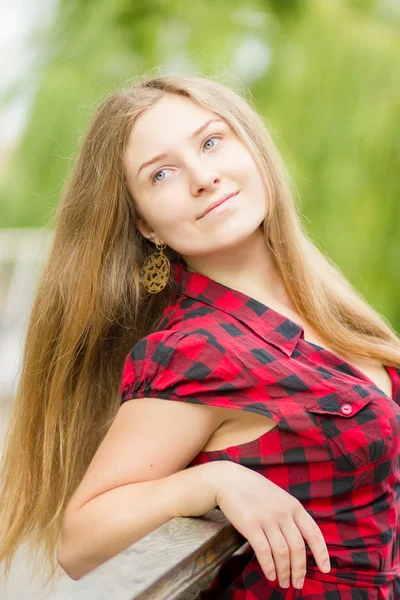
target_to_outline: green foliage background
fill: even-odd
[[[20,144],[0,184],[0,223],[6,227],[44,227],[51,217],[76,154],[77,143],[97,105],[111,90],[137,74],[160,67],[173,72],[202,72],[206,75],[225,73],[239,79],[249,88],[285,159],[297,190],[307,228],[316,242],[340,267],[365,298],[400,331],[400,186],[398,174],[400,163],[400,13],[389,9],[391,3],[375,0],[332,1],[324,0],[253,0],[247,3],[229,0],[188,3],[183,0],[95,0],[61,0],[57,21],[48,32],[42,32],[40,43],[46,45],[46,61],[30,118]]]

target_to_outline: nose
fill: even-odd
[[[210,190],[216,184],[220,182],[221,178],[219,172],[215,168],[206,166],[205,164],[200,162],[195,164],[190,167],[189,172],[191,191],[194,196],[198,196],[200,194],[205,190]]]

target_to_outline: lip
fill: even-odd
[[[232,193],[219,200],[215,201],[214,203],[210,205],[204,213],[198,217],[200,219],[206,215],[212,210],[230,198],[238,194],[238,190],[237,192]]]

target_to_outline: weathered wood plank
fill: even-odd
[[[198,518],[175,518],[137,542],[114,558],[100,566],[82,579],[92,591],[99,579],[104,582],[108,569],[121,588],[121,575],[126,593],[123,600],[162,600],[187,599],[196,597],[198,590],[207,585],[212,572],[246,543],[246,539],[237,532],[219,509],[215,509]]]

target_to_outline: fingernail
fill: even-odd
[[[288,580],[287,580],[283,582],[281,587],[286,588],[288,588],[290,584]]]
[[[324,563],[323,568],[325,571],[329,571],[330,569],[330,564],[329,560]]]
[[[304,578],[301,579],[296,582],[296,588],[297,588],[301,589],[303,585],[304,581]]]

